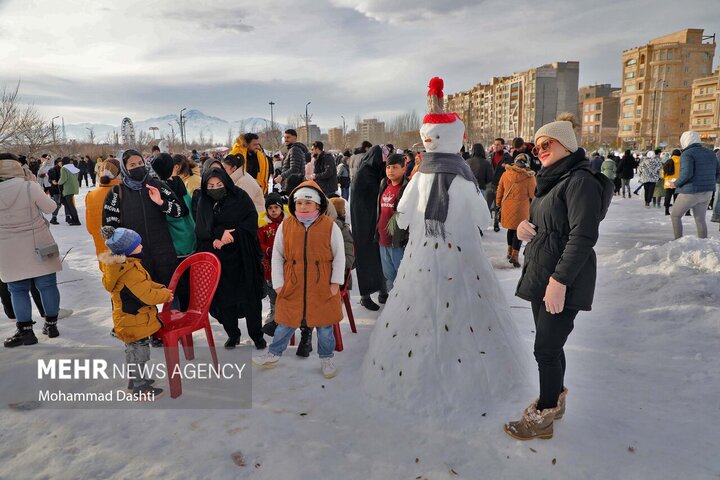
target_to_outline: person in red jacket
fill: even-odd
[[[263,252],[263,258],[262,262],[264,271],[264,277],[267,291],[270,303],[270,312],[263,327],[263,332],[272,337],[277,326],[275,319],[275,303],[277,295],[272,285],[271,264],[274,243],[277,230],[282,222],[284,218],[282,197],[277,193],[269,193],[265,203],[268,223],[258,229],[258,233],[260,245]]]

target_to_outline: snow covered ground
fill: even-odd
[[[662,209],[644,210],[641,198],[615,198],[600,232],[598,284],[593,312],[580,312],[567,347],[568,413],[556,423],[554,439],[517,442],[502,432],[503,422],[516,418],[533,397],[518,395],[502,405],[489,405],[485,416],[467,419],[460,425],[419,417],[411,411],[396,410],[368,398],[359,387],[360,367],[377,314],[363,310],[356,295],[352,302],[360,332],[352,334],[346,321],[342,323],[345,351],[336,355],[340,375],[330,381],[321,377],[316,352],[308,359],[297,359],[292,346],[275,370],[253,370],[253,408],[245,410],[180,410],[159,408],[174,401],[167,396],[154,405],[130,410],[59,410],[44,408],[31,411],[0,410],[0,479],[44,478],[61,479],[129,478],[384,479],[570,478],[575,479],[720,479],[720,347],[720,235],[717,224],[710,224],[711,239],[697,240],[692,219],[686,216],[686,238],[673,242],[670,224]],[[60,276],[63,307],[75,309],[74,315],[59,322],[61,337],[52,341],[66,346],[122,345],[107,334],[112,326],[106,292],[102,288],[90,238],[84,228],[61,225],[52,229],[63,252],[73,246]],[[504,264],[505,232],[487,231],[485,244],[529,352],[532,348],[533,324],[528,304],[512,296],[520,271]],[[15,326],[2,316],[0,336],[11,336]],[[6,365],[13,361],[13,350],[1,349],[0,362]],[[216,343],[226,340],[222,328],[213,320]],[[241,451],[247,465],[236,466],[231,455]],[[84,215],[83,189],[77,203]],[[0,378],[1,389],[13,388]],[[161,359],[161,351],[153,350],[153,358]],[[204,344],[204,337],[196,335],[196,343]]]

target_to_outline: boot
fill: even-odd
[[[56,216],[53,216],[50,221],[49,223],[55,225],[59,225],[59,223]]]
[[[512,258],[512,252],[513,250],[511,245],[508,245],[507,250],[506,259],[509,260]]]
[[[54,338],[60,336],[57,328],[57,316],[53,317],[47,316],[43,328],[42,333],[50,338]]]
[[[554,417],[554,420],[558,420],[562,418],[565,412],[566,406],[566,399],[568,392],[568,388],[563,388],[563,391],[560,393],[557,404],[558,410]]]
[[[305,327],[301,327],[301,339],[296,352],[296,355],[304,358],[308,357],[312,351],[312,329]]]
[[[262,330],[264,334],[273,337],[278,324],[273,320],[263,325]]]
[[[237,337],[232,337],[227,340],[224,345],[225,350],[226,349],[234,349],[240,342],[240,338],[239,336]]]
[[[519,250],[511,249],[511,257],[509,261],[509,263],[513,265],[513,267],[517,268],[521,267],[521,265],[519,261]]]
[[[498,232],[500,231],[500,227],[498,222],[495,222],[493,226],[493,228],[494,232]]]
[[[371,311],[378,311],[380,307],[373,301],[369,295],[367,296],[361,296],[360,304],[367,309]]]
[[[518,440],[529,440],[534,438],[549,439],[553,437],[553,421],[556,414],[560,412],[560,407],[550,408],[539,411],[537,409],[537,399],[523,413],[522,418],[518,421],[513,421],[505,424],[504,429],[507,434]]]
[[[668,216],[670,215],[670,212],[669,207],[666,207],[665,210],[665,215]]]
[[[33,322],[22,322],[24,323],[17,322],[16,325],[17,329],[14,335],[8,338],[4,341],[4,347],[11,348],[23,345],[31,345],[39,343],[33,331]]]
[[[380,292],[378,296],[378,303],[383,304],[385,304],[386,303],[389,296],[389,293],[387,292]]]
[[[262,350],[266,348],[267,346],[267,342],[263,339],[265,338],[261,338],[257,340],[254,340],[254,344],[257,350]]]

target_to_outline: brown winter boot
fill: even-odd
[[[519,250],[511,249],[511,255],[509,261],[513,266],[513,267],[517,268],[521,267],[521,265],[519,261]]]
[[[510,260],[512,255],[512,246],[508,246],[507,249],[506,259]]]
[[[565,412],[566,404],[566,398],[568,393],[568,389],[564,388],[560,394],[558,400],[557,406],[559,411],[555,415],[554,420],[558,420],[562,418]]]
[[[549,439],[553,437],[553,421],[555,416],[559,411],[559,406],[539,411],[537,409],[537,401],[534,401],[523,413],[522,418],[518,421],[513,421],[505,424],[504,429],[507,434],[518,440],[529,440],[534,438]]]

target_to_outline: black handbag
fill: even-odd
[[[51,244],[42,246],[38,246],[35,236],[33,209],[33,201],[30,192],[30,182],[27,182],[27,192],[29,204],[31,228],[33,236],[33,240],[36,254],[41,261],[47,260],[59,257],[59,247],[53,240]],[[38,213],[45,223],[45,224],[49,226],[47,221],[38,208]]]

